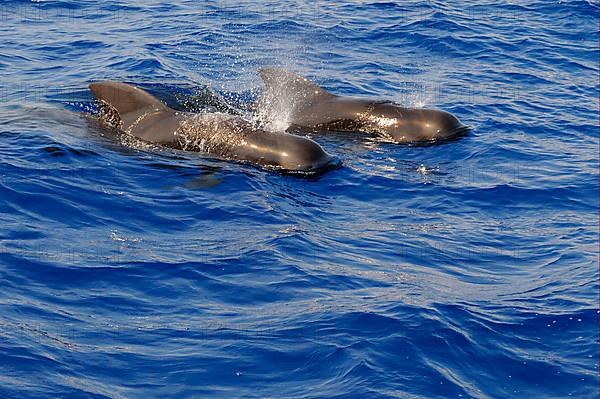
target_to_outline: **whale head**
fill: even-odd
[[[403,108],[391,103],[384,103],[377,106],[370,112],[368,117],[370,128],[392,139],[397,142],[404,143],[434,142],[438,141],[449,140],[462,136],[468,132],[468,127],[464,125],[453,115],[444,111],[433,109]]]
[[[341,162],[338,158],[327,153],[319,144],[308,138],[289,134],[282,136],[283,140],[280,144],[279,151],[279,165],[284,169],[288,171],[313,174],[314,173],[332,169],[340,166]]]
[[[243,144],[236,148],[238,158],[246,159],[269,168],[273,168],[288,173],[309,175],[318,174],[341,166],[341,161],[336,157],[329,154],[316,142],[306,137],[286,133],[268,132],[260,130],[254,130],[243,139]]]

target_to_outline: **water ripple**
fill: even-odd
[[[0,290],[1,397],[290,397],[596,397],[598,387],[598,85],[598,1],[468,2],[281,2],[109,1],[60,1],[4,1],[0,7],[0,70]],[[96,80],[120,80],[140,85],[179,111],[249,113],[263,88],[256,69],[273,65],[297,71],[338,94],[391,99],[406,105],[448,109],[474,130],[455,142],[420,147],[398,146],[354,133],[310,133],[310,137],[344,161],[343,168],[305,180],[137,141],[104,128],[90,114],[98,110],[86,86]]]

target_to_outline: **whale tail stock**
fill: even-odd
[[[100,102],[100,118],[109,125],[122,130],[126,130],[132,126],[140,117],[149,113],[164,112],[172,112],[172,110],[155,97],[141,89],[125,83],[107,81],[89,84],[89,88]]]

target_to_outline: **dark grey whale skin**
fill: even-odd
[[[238,116],[219,114],[191,115],[173,110],[148,93],[137,87],[128,84],[115,82],[92,83],[89,87],[101,105],[100,119],[105,123],[142,140],[174,148],[204,152],[224,158],[249,162],[260,166],[292,172],[316,172],[338,166],[341,161],[325,152],[319,144],[307,138],[286,133],[274,133],[254,128],[250,122]],[[191,138],[202,145],[189,145],[183,144]]]
[[[368,99],[338,96],[328,92],[306,78],[284,70],[275,68],[263,68],[259,73],[265,85],[265,91],[258,104],[259,107],[273,107],[275,102],[288,101],[292,106],[289,121],[292,125],[316,130],[357,131],[389,139],[398,143],[414,144],[447,140],[462,136],[469,131],[454,115],[444,111],[432,109],[407,108],[388,101],[376,101]]]

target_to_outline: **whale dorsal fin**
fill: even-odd
[[[115,123],[116,127],[126,130],[138,119],[142,116],[151,112],[169,111],[170,109],[156,98],[143,90],[128,84],[116,82],[101,82],[90,84],[89,88],[93,92],[97,99],[117,113],[120,120]],[[114,117],[114,111],[110,114]]]
[[[258,71],[265,85],[265,96],[273,96],[279,97],[284,93],[291,96],[295,101],[297,106],[301,102],[310,103],[310,104],[328,99],[335,96],[306,78],[291,72],[277,68],[263,68]]]

